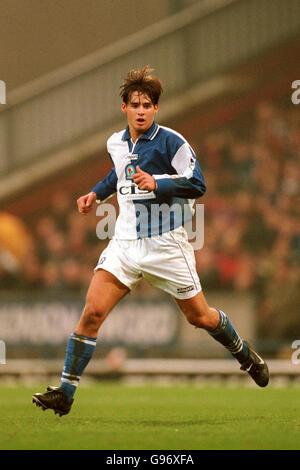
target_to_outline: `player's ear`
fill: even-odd
[[[157,113],[159,109],[159,105],[158,104],[154,105],[155,114],[156,113]]]
[[[122,102],[121,106],[122,112],[126,113],[127,111],[127,106],[125,102]]]

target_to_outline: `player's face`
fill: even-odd
[[[151,100],[147,95],[138,93],[139,92],[133,92],[130,97],[127,103],[122,103],[122,111],[127,114],[127,118],[130,132],[132,139],[137,138],[146,132],[150,128],[154,121],[154,117],[158,110],[158,105],[154,105]]]

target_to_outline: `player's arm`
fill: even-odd
[[[171,175],[163,174],[165,175],[153,175],[156,180],[157,188],[156,190],[158,197],[171,196],[190,199],[196,199],[202,196],[206,191],[206,186],[204,178],[195,154],[186,141],[177,150],[171,162],[172,167],[175,169],[177,174]]]
[[[116,192],[117,178],[116,173],[114,167],[110,172],[102,181],[98,182],[94,188],[89,193],[85,195],[80,197],[77,201],[78,210],[81,214],[85,215],[91,211],[94,202],[97,200],[103,201]]]

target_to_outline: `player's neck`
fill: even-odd
[[[129,132],[133,143],[134,143],[149,130],[150,126],[146,129],[142,131],[135,129],[131,126],[129,124]]]
[[[129,132],[133,143],[134,143],[145,133],[143,132],[138,132],[133,129],[129,127]]]

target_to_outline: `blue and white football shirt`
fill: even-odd
[[[115,228],[115,238],[127,240],[155,236],[176,228],[192,218],[192,208],[194,201],[205,193],[206,187],[203,175],[195,154],[183,136],[173,130],[153,122],[147,132],[140,137],[133,143],[129,132],[129,128],[113,134],[107,141],[107,149],[114,166],[110,173],[92,189],[102,201],[116,192],[120,209]],[[156,179],[157,187],[156,191],[140,190],[133,180],[137,165]]]

